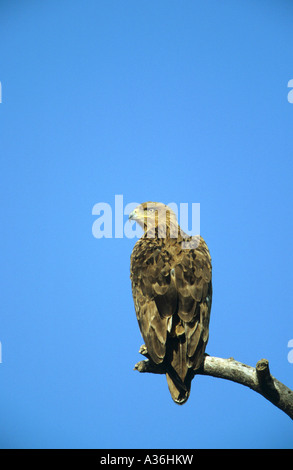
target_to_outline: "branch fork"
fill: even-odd
[[[195,375],[205,375],[229,380],[241,384],[250,388],[264,397],[277,407],[287,414],[293,420],[293,391],[273,377],[270,372],[268,359],[262,359],[258,361],[255,368],[234,360],[233,357],[226,359],[210,356],[206,354],[201,367],[194,372]],[[143,373],[147,373],[163,374],[167,373],[163,364],[156,365],[149,357],[146,346],[143,344],[138,352],[148,359],[138,362],[133,369]]]

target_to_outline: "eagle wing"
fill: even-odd
[[[175,286],[171,284],[171,280],[170,271],[171,267],[169,263],[162,254],[162,249],[155,247],[152,239],[140,239],[135,246],[131,258],[131,271],[132,291],[136,314],[141,333],[145,342],[148,352],[152,360],[157,364],[163,362],[166,354],[167,333],[168,327],[168,320],[175,312],[177,297]]]
[[[195,370],[201,365],[209,335],[209,323],[212,299],[212,268],[210,255],[207,246],[201,237],[198,247],[194,249],[188,249],[180,251],[177,256],[174,256],[174,281],[178,297],[178,307],[177,314],[184,328],[186,347],[186,356],[187,366]]]

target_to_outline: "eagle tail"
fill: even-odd
[[[183,382],[178,375],[174,369],[170,366],[168,371],[166,374],[167,381],[169,390],[172,398],[175,403],[181,405],[185,403],[189,399],[191,384],[191,380]]]
[[[188,399],[190,393],[191,383],[192,379],[194,375],[193,370],[188,368],[186,361],[186,342],[181,342],[179,338],[172,338],[172,339],[169,343],[170,347],[167,353],[167,367],[166,376],[169,390],[172,398],[174,402],[181,405],[185,403]]]

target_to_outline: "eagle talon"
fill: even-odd
[[[144,356],[148,356],[147,346],[146,348],[145,344],[144,344],[140,347],[139,352],[140,354]]]

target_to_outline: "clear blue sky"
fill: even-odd
[[[2,0],[0,6],[0,49],[2,100],[0,105],[1,153],[1,282],[0,341],[3,349],[0,370],[0,447],[131,448],[274,448],[293,447],[293,427],[290,418],[259,395],[245,387],[218,379],[196,376],[189,401],[182,408],[172,403],[165,377],[133,372],[142,340],[134,312],[129,275],[130,256],[135,239],[95,239],[92,234],[92,207],[99,202],[114,204],[115,195],[123,194],[124,203],[149,201],[201,203],[201,232],[212,254],[214,295],[207,351],[210,355],[233,358],[253,366],[263,357],[270,361],[271,373],[293,389],[293,364],[288,361],[288,341],[293,338],[292,289],[293,104],[288,102],[288,81],[293,78],[293,3],[287,0],[261,1],[176,0],[30,1]]]

